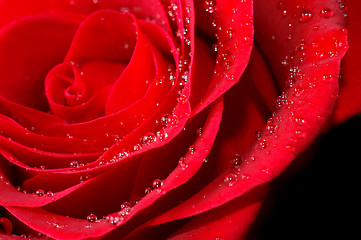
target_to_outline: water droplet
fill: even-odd
[[[123,202],[121,205],[121,209],[128,208],[132,207],[130,206],[132,205],[128,202]]]
[[[79,165],[77,161],[73,161],[70,163],[70,167],[75,168],[79,167]]]
[[[304,88],[300,86],[298,86],[294,88],[293,91],[294,95],[298,97],[302,95],[304,92]]]
[[[179,95],[179,97],[177,99],[178,102],[184,104],[188,101],[187,96],[183,94]]]
[[[238,180],[238,176],[232,173],[230,173],[226,175],[224,179],[225,184],[228,186],[232,186],[236,184]]]
[[[263,149],[265,149],[267,147],[267,143],[265,139],[264,139],[259,142],[259,146]]]
[[[333,13],[331,9],[327,7],[323,7],[320,11],[320,16],[324,18],[329,18],[333,16]]]
[[[188,166],[189,165],[185,162],[185,158],[183,157],[181,157],[178,162],[178,163],[182,170],[185,170]]]
[[[302,131],[304,130],[298,129],[296,130],[295,131],[295,136],[298,138],[304,138],[305,137],[305,133]]]
[[[172,115],[166,114],[161,118],[161,122],[164,126],[168,126],[170,127],[176,125],[178,122],[178,117],[176,115]]]
[[[141,145],[139,144],[137,144],[133,146],[133,150],[135,151],[139,151],[141,149]]]
[[[165,130],[160,130],[158,131],[157,131],[156,135],[156,139],[158,139],[160,141],[164,141],[168,136],[167,132],[163,131]]]
[[[262,134],[260,130],[257,130],[255,133],[256,136],[259,141],[262,136]]]
[[[196,149],[194,146],[190,146],[188,149],[188,151],[191,153],[189,154],[194,154]]]
[[[298,20],[300,23],[304,23],[308,21],[312,18],[313,14],[312,15],[311,11],[307,10],[303,10],[305,11],[302,11],[298,19]]]
[[[328,74],[324,74],[326,75],[323,75],[322,80],[325,82],[331,82],[333,79],[332,75]]]
[[[226,68],[227,69],[228,69],[232,66],[233,62],[232,61],[234,56],[233,55],[231,51],[227,50],[223,51],[222,52],[219,56],[219,63],[223,65],[222,66]]]
[[[218,50],[218,44],[216,43],[212,45],[212,48],[214,52],[217,52]]]
[[[306,120],[301,117],[295,117],[294,120],[298,125],[305,125],[306,124]]]
[[[152,192],[152,189],[149,187],[147,187],[144,192],[145,192],[146,195]]]
[[[159,188],[163,185],[163,181],[159,179],[155,179],[152,184],[153,188],[155,188],[155,189]]]
[[[119,159],[117,160],[125,158],[129,156],[129,152],[125,150],[120,151],[117,155],[117,159]]]
[[[234,81],[235,79],[234,75],[231,73],[226,73],[225,76],[226,80],[230,81]]]
[[[292,144],[288,144],[285,146],[287,151],[292,152],[296,151],[295,150],[295,148]]]
[[[284,8],[281,12],[281,14],[284,18],[285,17],[288,15],[288,11],[285,9]]]
[[[225,30],[225,33],[226,39],[231,40],[234,38],[234,31],[230,26],[229,28]]]
[[[106,217],[106,221],[113,225],[116,225],[120,220],[121,222],[122,218],[118,216],[117,216],[110,215]]]
[[[202,134],[202,129],[203,131],[202,127],[201,127],[196,130],[198,131],[196,131],[199,136],[203,135]]]
[[[215,1],[211,0],[206,0],[204,3],[204,7],[206,11],[206,12],[211,13],[213,13],[216,9],[216,5]]]
[[[287,40],[291,40],[293,37],[292,33],[289,33],[287,37]]]
[[[40,197],[44,196],[44,190],[40,189],[38,189],[35,193],[36,196]]]
[[[87,217],[87,221],[91,223],[93,223],[97,221],[97,216],[94,214],[89,214]]]
[[[156,137],[153,133],[149,132],[145,134],[140,140],[141,144],[146,145],[150,144],[156,141]]]
[[[240,155],[239,154],[235,154],[232,158],[231,162],[234,167],[237,167],[241,165],[242,161],[242,159]]]
[[[266,126],[267,131],[271,134],[273,134],[277,131],[278,127],[277,124],[276,124],[272,122],[270,124],[269,122]]]

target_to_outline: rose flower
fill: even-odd
[[[244,237],[252,224],[267,193],[269,182],[277,176],[325,130],[358,113],[361,103],[358,95],[360,69],[351,64],[360,59],[357,31],[359,23],[355,9],[361,4],[348,5],[340,0],[305,1],[279,0],[264,1],[260,0],[199,1],[183,0],[32,0],[0,0],[0,239],[16,239],[24,237],[62,239],[239,239]],[[350,49],[341,67],[341,62],[350,44]]]

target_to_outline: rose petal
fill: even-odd
[[[238,198],[229,203],[200,215],[198,215],[189,220],[185,225],[168,238],[174,240],[179,239],[242,239],[248,231],[257,215],[267,191],[267,186],[262,186],[241,197]]]
[[[361,61],[361,47],[359,43],[361,42],[361,35],[359,29],[361,25],[361,19],[359,14],[359,10],[361,7],[361,3],[358,1],[347,1],[347,8],[348,26],[347,24],[348,35],[349,49],[342,61],[342,65],[340,84],[340,92],[338,101],[336,105],[335,110],[333,114],[332,121],[333,125],[338,124],[355,115],[356,114],[360,113],[361,108],[361,104],[359,96],[361,85],[361,77],[360,79],[361,71],[359,65]]]
[[[230,169],[224,172],[205,188],[189,199],[166,213],[155,218],[150,224],[158,224],[198,214],[223,204],[243,194],[257,186],[274,178],[293,160],[295,156],[306,148],[317,135],[331,112],[336,100],[338,85],[336,81],[325,81],[323,76],[326,72],[336,76],[339,70],[340,62],[347,48],[346,38],[342,26],[335,21],[327,25],[327,31],[323,32],[322,37],[318,34],[305,40],[317,43],[317,48],[307,52],[305,61],[300,63],[298,57],[291,58],[290,65],[298,67],[299,71],[295,76],[297,84],[285,91],[286,101],[279,105],[273,116],[273,123],[278,126],[277,134],[269,132],[267,128],[262,131],[262,138],[254,143],[242,156],[246,164],[242,164],[238,170]],[[264,30],[262,40],[272,39],[270,34],[282,34],[284,29],[279,27],[280,22],[267,20],[268,16],[274,18],[275,14],[267,14],[262,11],[276,11],[276,5],[266,5],[257,1],[255,5],[257,22]],[[294,33],[300,34],[307,29],[308,25],[297,24]],[[289,45],[280,47],[280,49],[288,49],[289,53],[293,53],[295,46]],[[317,50],[325,54],[319,61]],[[337,17],[342,24],[344,17],[340,13]],[[286,27],[289,22],[281,21]],[[283,40],[277,44],[286,44]],[[281,57],[275,53],[274,58]],[[282,78],[285,83],[286,74]],[[305,87],[300,92],[300,86]],[[273,48],[266,49],[272,52]],[[271,52],[266,52],[267,56]]]
[[[123,12],[131,12],[141,19],[151,19],[168,31],[170,29],[162,4],[157,0],[143,0],[134,2],[133,0],[103,0],[99,1],[79,0],[67,1],[69,0],[35,0],[31,2],[27,2],[22,0],[16,0],[12,1],[4,1],[0,2],[0,12],[2,12],[2,16],[0,22],[0,26],[5,25],[12,21],[25,16],[34,15],[41,13],[55,12],[67,15],[72,15],[76,14],[85,16],[97,10],[104,9],[108,9],[119,10]],[[17,6],[23,6],[20,8]]]
[[[46,75],[51,67],[62,61],[69,46],[78,22],[74,20],[61,17],[45,15],[47,16],[35,16],[15,22],[2,29],[0,35],[0,65],[1,85],[0,94],[2,97],[23,105],[47,111],[47,103],[44,97],[44,87],[43,82]]]
[[[217,1],[216,9],[214,19],[219,29],[217,33],[219,37],[217,44],[218,44],[218,48],[217,63],[214,69],[214,75],[212,80],[209,85],[207,90],[197,106],[192,111],[192,115],[195,115],[224,93],[226,91],[236,83],[241,76],[247,65],[251,52],[253,40],[253,27],[252,20],[253,12],[252,1]],[[194,79],[194,81],[203,81],[201,77],[200,79]]]
[[[53,238],[58,239],[82,239],[90,237],[97,237],[101,236],[108,231],[112,230],[114,227],[111,225],[104,222],[91,223],[86,220],[81,220],[55,214],[44,210],[40,208],[12,207],[6,207],[6,209],[21,221],[27,224],[31,228],[43,233]]]

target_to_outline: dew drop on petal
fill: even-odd
[[[128,202],[123,202],[121,205],[121,209],[127,208],[131,207],[131,204]]]
[[[295,150],[295,148],[292,144],[288,144],[285,146],[287,151],[292,152],[296,151]]]
[[[172,114],[173,115],[166,114],[164,115],[163,115],[161,119],[161,123],[165,126],[167,126],[171,127],[177,124],[178,122],[178,118],[177,116]]]
[[[209,13],[213,13],[216,9],[216,2],[213,0],[206,0],[204,3],[204,7],[206,11],[207,12]]]
[[[218,44],[216,43],[212,45],[212,48],[214,52],[217,52],[218,50]]]
[[[298,125],[305,125],[306,124],[306,120],[301,117],[295,117],[294,120]]]
[[[229,27],[229,28],[225,30],[225,35],[227,39],[232,40],[234,37],[234,32],[233,28]]]
[[[73,161],[70,163],[70,167],[75,168],[77,168],[79,165],[77,161]]]
[[[310,12],[312,11],[307,10],[303,10],[305,11],[302,11],[298,19],[299,22],[302,23],[308,22],[312,17],[314,15]]]
[[[35,193],[36,196],[40,197],[44,196],[44,190],[40,189],[38,189]]]
[[[178,163],[182,170],[185,170],[188,166],[188,164],[186,162],[184,157],[181,157],[178,162]]]
[[[333,16],[333,13],[331,9],[327,7],[323,7],[320,11],[320,16],[324,18],[329,18]]]
[[[296,129],[298,130],[295,130],[295,136],[298,138],[304,138],[305,136],[305,134],[303,130],[299,129]]]
[[[260,140],[262,136],[262,132],[259,130],[258,129],[255,133],[256,136],[258,140]]]
[[[184,104],[188,101],[187,96],[182,94],[177,98],[177,100],[178,102]]]
[[[277,124],[276,124],[272,122],[271,122],[269,123],[268,123],[266,127],[267,131],[271,134],[273,134],[277,131],[278,127]]]
[[[242,159],[240,155],[239,154],[235,154],[232,158],[231,162],[234,167],[237,167],[241,165],[242,161]]]
[[[265,139],[264,139],[259,142],[259,146],[263,149],[265,149],[267,147],[267,143]]]
[[[87,221],[91,223],[93,223],[97,221],[97,216],[94,214],[89,214],[87,217]]]
[[[331,82],[333,78],[332,79],[332,75],[328,74],[324,74],[326,75],[323,75],[322,80],[325,82]]]
[[[234,81],[235,79],[234,75],[231,73],[226,73],[225,76],[226,80],[230,81]]]
[[[294,88],[293,91],[294,95],[298,97],[302,95],[304,93],[304,89],[300,86],[298,86]]]
[[[149,132],[145,134],[140,140],[141,144],[146,145],[153,143],[156,141],[156,137],[153,133]]]
[[[226,175],[224,179],[225,184],[228,186],[232,186],[236,184],[238,180],[238,176],[232,173],[230,173]]]
[[[160,140],[158,141],[162,141],[166,140],[166,139],[168,136],[167,132],[163,131],[165,130],[160,130],[158,131],[157,131],[156,135],[156,139]]]
[[[49,191],[45,194],[49,197],[52,197],[54,195],[52,191]]]
[[[194,154],[194,153],[196,149],[194,146],[190,146],[188,149],[188,151],[191,153],[189,154]]]
[[[134,152],[135,151],[138,151],[142,148],[140,144],[135,144],[133,147]]]
[[[202,127],[201,127],[196,130],[198,131],[196,131],[199,136],[203,135],[202,134],[202,130],[203,131]]]
[[[159,188],[163,185],[163,181],[159,179],[155,179],[152,184],[153,188],[155,188],[155,189]]]
[[[144,192],[145,192],[146,195],[152,192],[152,189],[149,187],[147,187]]]

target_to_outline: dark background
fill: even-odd
[[[263,205],[255,223],[246,238],[247,240],[260,239],[361,239],[359,209],[360,199],[359,195],[360,187],[361,168],[357,166],[361,160],[361,117],[358,116],[322,135],[315,142],[311,147],[291,164],[282,175],[273,181],[269,194]]]

